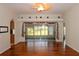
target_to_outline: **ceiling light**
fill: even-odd
[[[33,6],[34,9],[39,12],[41,11],[45,11],[49,10],[50,6],[48,4],[44,3],[35,3]]]

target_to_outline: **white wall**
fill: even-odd
[[[14,16],[14,12],[10,11],[10,9],[8,9],[5,5],[1,4],[0,5],[0,26],[8,26],[9,29],[10,29],[10,19],[11,21]],[[5,51],[10,48],[10,36],[10,30],[7,31],[9,31],[8,33],[0,33],[0,53],[1,53]]]
[[[24,42],[25,41],[25,38],[20,35],[22,34],[22,24],[23,22],[28,22],[28,21],[60,21],[59,23],[59,41],[62,41],[63,39],[62,37],[63,37],[63,28],[62,28],[63,25],[61,21],[62,21],[62,18],[61,19],[56,18],[59,16],[62,16],[60,14],[48,14],[47,15],[46,14],[44,15],[44,14],[37,14],[37,15],[36,14],[29,14],[27,15],[27,14],[23,15],[22,14],[17,16],[17,17],[20,17],[16,19],[16,25],[17,25],[15,30],[16,30],[16,41],[15,41],[17,44],[18,42]],[[50,19],[46,19],[46,16],[50,16]],[[32,18],[31,19],[28,19],[29,16],[32,16]],[[45,17],[42,19],[39,18],[41,16]],[[35,19],[35,16],[37,16],[38,17],[38,19]],[[21,16],[23,16],[23,19],[21,19]],[[61,21],[60,20],[61,20]]]
[[[66,32],[66,37],[67,45],[79,52],[79,4],[73,7],[65,13],[64,14],[64,18],[66,25],[66,29],[67,27]]]
[[[59,37],[59,38],[60,39],[55,41],[63,42],[63,22],[58,22],[58,27],[59,25],[58,29],[59,33],[58,32]]]
[[[25,41],[24,37],[22,37],[22,23],[24,22],[15,20],[15,44],[16,44],[22,41]]]

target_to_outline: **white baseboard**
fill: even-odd
[[[5,50],[1,51],[0,50],[0,54],[1,54],[10,49],[10,47],[6,48]]]
[[[68,46],[73,49],[77,52],[79,52],[79,50],[78,50],[70,45],[70,44],[67,43],[67,47]]]
[[[4,50],[0,52],[0,54],[1,54],[10,49],[12,47],[9,47]],[[16,45],[21,42],[17,42],[17,43],[14,44]]]

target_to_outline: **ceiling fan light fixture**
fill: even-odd
[[[49,10],[50,6],[48,4],[44,3],[35,3],[33,7],[35,9],[37,9],[35,10],[39,12],[40,11],[45,11]]]

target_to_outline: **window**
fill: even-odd
[[[43,35],[48,35],[48,27],[43,25],[44,26],[40,26],[28,27],[27,30],[27,35],[31,36],[29,35],[33,36],[32,35],[38,36]]]

